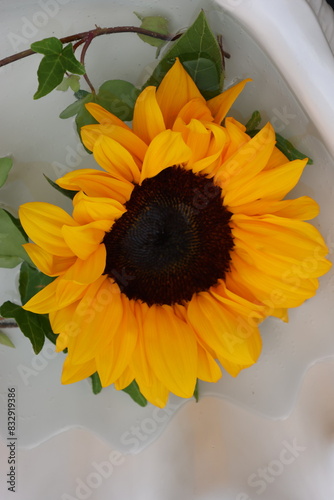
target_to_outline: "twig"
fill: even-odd
[[[17,323],[15,321],[7,320],[6,318],[0,317],[0,327],[3,328],[14,328],[18,327]]]
[[[81,41],[74,45],[76,48],[83,43],[85,43],[89,36],[92,39],[98,36],[109,34],[118,33],[134,33],[146,35],[155,38],[168,41],[172,41],[178,38],[181,34],[175,35],[165,35],[138,27],[130,26],[122,26],[120,27],[106,28],[102,28],[98,27],[94,30],[87,31],[72,35],[61,38],[60,40],[63,44],[77,41]],[[34,54],[36,53],[33,50],[29,49],[12,55],[0,60],[0,67],[4,66]]]

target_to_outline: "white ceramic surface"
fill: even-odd
[[[19,443],[22,466],[21,479],[28,489],[19,493],[18,500],[67,498],[60,495],[67,491],[74,496],[76,477],[84,478],[91,472],[94,453],[98,449],[98,461],[109,455],[111,445],[126,454],[140,452],[138,460],[127,458],[114,487],[109,482],[91,491],[87,498],[105,499],[107,491],[112,491],[116,498],[178,498],[250,500],[257,497],[256,489],[247,483],[247,477],[282,451],[277,443],[295,438],[301,426],[302,440],[309,433],[318,437],[316,427],[325,420],[323,413],[313,420],[304,415],[297,395],[307,368],[320,361],[325,368],[333,365],[324,359],[334,356],[333,314],[334,276],[330,273],[323,278],[317,296],[290,314],[289,325],[270,318],[262,326],[264,348],[259,363],[235,379],[225,375],[217,385],[201,384],[201,395],[218,396],[222,401],[204,397],[199,406],[173,397],[166,411],[138,407],[124,394],[109,388],[96,397],[91,394],[88,381],[65,387],[59,384],[62,355],[55,356],[49,344],[37,358],[32,353],[29,343],[18,330],[9,333],[17,348],[13,350],[0,346],[0,390],[1,394],[0,433],[6,436],[5,394],[8,386],[14,385],[18,388]],[[235,117],[246,121],[254,109],[259,109],[265,120],[270,119],[278,131],[292,140],[296,146],[314,158],[314,166],[308,167],[293,195],[309,194],[320,203],[322,211],[314,223],[322,232],[331,250],[334,246],[334,230],[332,214],[334,181],[332,127],[334,116],[332,84],[334,80],[334,64],[333,57],[316,16],[305,0],[220,0],[216,2],[184,1],[131,1],[54,0],[59,10],[43,27],[35,27],[46,2],[0,1],[6,19],[1,21],[1,57],[25,48],[33,41],[53,34],[60,36],[88,29],[94,25],[114,25],[136,23],[132,11],[164,14],[171,18],[173,30],[190,23],[202,6],[216,31],[224,34],[224,48],[232,55],[226,66],[226,86],[238,79],[250,76],[253,80],[234,107]],[[2,205],[14,209],[22,202],[33,200],[49,201],[69,207],[42,179],[42,171],[54,179],[70,168],[91,166],[92,159],[81,151],[71,120],[61,121],[57,115],[73,100],[70,94],[54,94],[39,101],[31,101],[36,87],[36,72],[39,56],[33,56],[0,70],[0,97],[2,118],[0,122],[0,155],[13,154],[15,165],[7,185],[0,193]],[[88,70],[98,85],[109,78],[125,78],[138,85],[154,66],[154,49],[136,42],[130,35],[119,35],[114,39],[103,37],[95,42],[87,57]],[[175,487],[164,495],[161,484],[140,482],[141,488],[131,490],[126,483],[126,472],[138,479],[137,470],[150,466],[160,477],[165,469],[168,477],[174,477],[173,461],[177,455],[176,463],[187,479],[184,487],[179,479],[175,479]],[[31,459],[42,466],[48,449],[63,473],[63,478],[52,493],[46,491],[47,480],[40,481],[39,486],[24,472]],[[284,473],[275,483],[267,482],[271,500],[281,499],[280,493],[289,492],[291,498],[332,498],[333,486],[330,481],[319,491],[320,475],[312,484],[319,496],[300,496],[305,489],[297,489],[295,476],[289,481]],[[9,298],[16,300],[15,272],[1,270],[1,302]],[[87,452],[70,452],[72,463],[59,463],[57,457],[71,446],[86,446]],[[244,464],[230,464],[219,479],[219,459],[228,464],[229,448],[236,462],[239,449]],[[321,449],[323,467],[331,467],[328,439]],[[319,456],[309,452],[302,468],[303,472],[311,470]],[[219,445],[215,451],[215,434],[210,434],[210,451],[204,443],[208,425],[215,429]],[[313,398],[319,397],[311,381],[311,388],[306,389],[308,409]],[[266,427],[265,442],[257,443],[252,436]],[[99,51],[110,54],[110,65],[100,64]],[[158,437],[172,419],[160,440],[144,452],[140,451]],[[200,472],[196,488],[192,489],[190,478]],[[1,461],[7,456],[4,444],[0,454]],[[180,454],[178,443],[183,443],[187,448]],[[39,443],[61,432],[46,444]],[[278,433],[275,439],[271,433],[275,427]],[[194,433],[190,437],[186,421]],[[251,463],[252,453],[255,458],[256,468]],[[205,457],[210,457],[211,468],[206,463]],[[334,396],[329,384],[325,389]],[[179,415],[173,416],[183,403]],[[226,425],[225,410],[229,417]]]

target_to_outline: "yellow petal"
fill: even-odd
[[[96,141],[94,146],[93,153],[94,157],[98,164],[112,175],[112,176],[121,180],[138,183],[140,175],[140,172],[138,166],[134,160],[133,156],[128,151],[128,150],[113,139],[109,137],[101,135]]]
[[[83,364],[75,364],[74,366],[70,361],[68,356],[65,360],[63,367],[62,376],[61,380],[62,384],[69,384],[77,382],[85,379],[91,375],[96,372],[96,367],[94,359],[88,362]]]
[[[140,183],[146,178],[153,177],[166,168],[176,165],[179,165],[189,160],[191,156],[191,150],[183,141],[181,133],[166,130],[153,139],[148,148],[144,161],[141,174]]]
[[[166,129],[162,113],[157,102],[156,95],[156,87],[149,86],[144,89],[138,97],[134,107],[133,128],[134,133],[138,136],[148,145],[154,137]]]
[[[137,340],[138,330],[137,321],[129,305],[129,300],[123,294],[119,294],[122,300],[123,313],[121,322],[117,332],[112,338],[110,343],[102,350],[98,354],[96,358],[97,369],[100,376],[101,382],[103,387],[107,386],[115,382],[122,374],[129,364],[135,348]]]
[[[69,349],[69,354],[73,363],[83,363],[94,357],[98,357],[103,350],[108,350],[115,337],[119,335],[119,330],[123,315],[123,306],[119,287],[107,277],[103,276],[88,287],[85,294],[78,304],[72,316],[69,320],[76,325],[77,334],[74,338]]]
[[[81,169],[70,172],[56,181],[59,186],[69,190],[82,191],[88,196],[94,196],[111,198],[123,204],[130,198],[134,185],[127,180],[114,179],[109,173],[96,170],[97,169]]]
[[[73,227],[64,225],[62,228],[62,235],[68,246],[76,256],[85,261],[94,251],[96,251],[103,239],[106,232],[110,230],[112,222],[108,220],[99,220],[80,226]]]
[[[175,315],[173,309],[169,306],[159,306],[153,305],[148,311],[145,317],[143,326],[146,350],[149,363],[159,380],[171,391],[175,394],[181,397],[192,397],[196,383],[197,367],[197,343],[195,335],[192,329]]]
[[[201,380],[209,382],[217,382],[221,378],[222,374],[220,369],[218,365],[209,352],[204,349],[199,343],[198,346],[198,368],[197,377]]]
[[[312,198],[305,196],[299,198],[292,200],[275,201],[271,200],[256,200],[252,202],[233,207],[233,213],[237,213],[247,215],[258,215],[273,214],[280,217],[284,217],[302,220],[311,220],[319,214],[319,206]]]
[[[256,362],[261,350],[261,339],[256,324],[249,324],[245,331],[243,321],[239,317],[232,314],[227,307],[226,307],[207,292],[204,292],[193,296],[188,306],[188,315],[189,321],[200,337],[216,352],[217,356],[222,356],[235,363],[244,364],[251,364]]]
[[[31,259],[38,269],[48,276],[58,276],[63,274],[74,264],[76,260],[76,256],[70,257],[61,257],[52,255],[48,252],[37,245],[32,243],[28,243],[23,245],[23,246]]]
[[[80,224],[85,224],[102,219],[106,219],[113,221],[118,218],[125,212],[124,206],[116,200],[104,197],[88,197],[82,192],[78,192],[73,199],[73,218]]]
[[[171,129],[178,114],[185,105],[191,100],[196,98],[205,102],[194,82],[192,79],[183,67],[178,58],[177,57],[175,63],[165,76],[157,89],[156,98],[163,115],[166,127]]]
[[[242,146],[250,141],[250,137],[245,132],[245,127],[232,117],[225,118],[225,127],[229,139],[228,143],[226,140],[226,147],[223,153],[223,161],[225,161],[234,155]]]
[[[199,173],[205,174],[211,177],[215,174],[216,168],[220,165],[221,161],[220,162],[221,155],[228,141],[228,138],[225,130],[221,127],[219,127],[214,124],[207,124],[208,129],[211,133],[210,141],[207,152],[205,157],[199,158],[191,165],[191,169],[196,173],[201,172]]]
[[[65,224],[71,227],[78,226],[74,219],[62,209],[49,203],[37,202],[31,202],[22,205],[19,209],[19,214],[20,220],[25,231],[32,240],[43,249],[51,254],[63,257],[73,257],[73,253],[66,243],[62,235],[62,226]]]
[[[195,119],[206,123],[214,121],[212,115],[203,97],[198,97],[193,99],[186,103],[180,111],[175,121],[182,120],[186,124],[190,123],[191,119]],[[174,130],[175,125],[174,123],[173,130]]]
[[[168,400],[169,392],[165,385],[157,378],[155,376],[152,380],[151,385],[147,386],[141,383],[139,386],[141,392],[146,399],[152,404],[160,408],[164,408],[166,405]]]
[[[67,281],[57,277],[53,282],[48,285],[30,299],[27,303],[23,305],[23,309],[40,314],[45,314],[67,306],[68,305],[76,301],[84,295],[87,285],[78,284]]]
[[[100,123],[106,125],[111,124],[119,126],[129,130],[129,128],[127,125],[115,115],[109,112],[101,106],[95,103],[87,103],[85,106],[91,115]]]
[[[220,124],[225,117],[232,105],[244,88],[247,82],[251,81],[251,79],[245,79],[232,87],[226,90],[221,94],[207,101],[207,105],[211,111],[216,123]]]
[[[104,244],[100,244],[94,252],[85,260],[77,258],[75,263],[67,271],[63,276],[63,279],[70,280],[74,281],[78,283],[88,284],[94,282],[101,276],[104,271],[106,263],[106,249]]]
[[[260,132],[245,144],[238,149],[236,153],[222,164],[215,177],[216,182],[222,185],[224,197],[227,192],[237,189],[246,184],[260,172],[264,169],[272,153],[275,143],[275,133],[273,127],[268,123]]]
[[[228,206],[236,206],[240,204],[245,204],[259,199],[276,200],[280,200],[296,185],[300,178],[307,163],[307,160],[295,160],[276,168],[259,173],[256,177],[249,179],[248,183],[241,186],[237,189],[227,188],[224,199],[224,203]]]
[[[119,378],[114,383],[116,390],[122,390],[127,387],[133,382],[134,378],[134,374],[132,370],[128,367],[127,367]]]
[[[135,134],[132,130],[114,125],[98,125],[87,125],[81,128],[81,134],[82,140],[86,148],[93,151],[96,142],[101,135],[108,137],[116,141],[122,146],[136,159],[142,162],[146,152],[147,146],[143,140]]]

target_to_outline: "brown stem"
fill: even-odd
[[[94,30],[87,31],[72,35],[61,38],[60,40],[63,44],[66,43],[74,42],[79,40],[83,42],[87,37],[92,36],[92,39],[98,36],[115,33],[136,33],[146,35],[155,38],[168,41],[174,40],[181,35],[165,35],[161,34],[148,30],[139,27],[129,26],[120,26],[122,27],[106,28],[102,28],[98,27]],[[12,55],[0,60],[0,67],[7,65],[21,59],[36,53],[33,50],[29,49]],[[81,44],[78,43],[77,46]]]
[[[18,327],[17,323],[15,321],[7,320],[6,318],[0,317],[0,327],[3,328],[14,328]]]
[[[87,37],[87,38],[82,49],[80,59],[81,64],[84,65],[85,59],[85,55],[89,46],[91,42],[95,36],[94,35],[92,31]],[[95,89],[88,76],[86,71],[86,73],[83,76],[91,90],[94,95],[95,93]]]

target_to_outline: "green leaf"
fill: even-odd
[[[86,73],[85,68],[76,58],[74,54],[73,49],[72,43],[71,43],[64,47],[61,54],[61,59],[64,69],[72,73],[79,75],[82,75]]]
[[[256,110],[256,111],[253,112],[251,117],[246,124],[246,132],[249,133],[255,129],[257,129],[260,124],[262,118],[260,112]]]
[[[209,99],[221,93],[223,87],[224,77],[222,55],[219,45],[207,22],[204,12],[202,10],[198,17],[194,23],[178,40],[174,42],[171,48],[164,56],[155,69],[152,75],[145,84],[144,87],[151,85],[158,86],[165,75],[174,63],[177,56],[195,82],[205,99]]]
[[[32,344],[35,354],[38,354],[44,345],[45,338],[44,331],[47,325],[45,320],[47,320],[43,315],[39,315],[25,310],[19,305],[15,304],[10,301],[6,301],[0,308],[0,314],[6,318],[14,318],[24,335],[29,338]]]
[[[78,75],[72,75],[68,76],[65,76],[62,81],[60,85],[56,88],[56,90],[61,91],[66,91],[70,88],[75,92],[79,90],[80,88],[80,82],[79,84],[80,76]]]
[[[142,22],[140,27],[160,34],[167,35],[169,34],[168,23],[167,19],[161,16],[150,16],[144,17],[139,14],[135,12],[134,13]],[[153,46],[161,48],[166,42],[165,40],[158,39],[146,35],[138,34],[139,38],[143,41]]]
[[[19,284],[19,290],[22,303],[24,303],[31,299],[34,295],[43,289],[55,279],[54,277],[50,277],[41,272],[34,267],[30,266],[28,263],[24,262],[21,267],[20,271]]]
[[[80,76],[78,75],[70,75],[70,77],[68,77],[70,89],[74,92],[76,92],[80,90]]]
[[[0,209],[0,267],[11,268],[15,267],[24,260],[31,263],[31,261],[28,255],[22,246],[27,241],[20,230],[13,221],[15,218],[2,209]]]
[[[40,64],[37,72],[39,85],[37,91],[32,98],[38,99],[50,93],[54,89],[62,82],[65,71],[59,54],[54,55],[44,56]]]
[[[36,314],[25,310],[19,305],[15,304],[10,301],[6,301],[0,308],[0,314],[6,318],[14,318],[24,335],[30,339],[34,351],[37,355],[44,345],[45,337],[49,338],[54,344],[57,337],[52,331],[50,323],[47,315]],[[33,296],[54,280],[54,278],[45,275],[24,261],[21,267],[19,281],[19,290],[22,303],[26,303]]]
[[[303,159],[308,158],[308,160],[307,164],[311,165],[313,164],[313,160],[306,155],[302,153],[294,147],[292,143],[280,135],[281,134],[276,133],[276,147],[284,154],[285,154],[290,161],[298,159]]]
[[[0,187],[2,187],[5,183],[7,179],[8,175],[9,172],[12,167],[13,163],[13,161],[11,158],[7,157],[2,157],[4,158],[0,158]]]
[[[102,391],[102,387],[101,383],[100,378],[97,372],[94,373],[94,374],[90,376],[90,377],[92,381],[92,390],[94,394],[98,394]]]
[[[44,174],[43,174],[48,183],[55,189],[61,193],[65,196],[71,199],[73,199],[77,192],[77,191],[68,190],[63,188],[62,188]]]
[[[24,230],[19,219],[13,216],[11,213],[4,209],[5,212],[9,217],[15,226],[21,233],[26,243],[29,239],[28,236]]]
[[[54,37],[51,37],[32,43],[30,47],[33,51],[39,53],[46,55],[57,55],[61,53],[63,47],[62,43],[58,38]]]
[[[123,389],[123,391],[130,395],[131,398],[138,404],[143,407],[147,406],[147,401],[145,397],[141,394],[140,390],[136,381],[134,380],[130,385]]]
[[[60,41],[56,38],[51,37],[38,42],[33,43],[31,46],[32,50],[45,54],[40,63],[37,73],[39,85],[37,91],[34,96],[34,99],[38,99],[46,95],[62,83],[66,71],[79,75],[85,74],[85,67],[76,59],[73,51],[73,47],[71,43],[64,47]]]
[[[15,348],[15,346],[8,336],[4,333],[0,331],[0,344],[5,345],[9,347]]]
[[[87,110],[85,104],[92,102],[99,104],[107,110],[114,114],[123,121],[131,121],[133,117],[133,111],[136,100],[140,92],[134,85],[129,82],[121,80],[110,80],[101,85],[97,94],[88,93],[84,91],[75,92],[75,96],[80,98],[70,105],[59,115],[63,120],[76,115],[75,119],[79,138],[81,128],[86,125],[91,124],[96,124],[97,122]]]
[[[140,92],[134,85],[129,82],[122,80],[110,80],[102,84],[98,92],[96,102],[109,111],[114,114],[123,121],[131,121],[133,117],[133,111],[136,100]]]

